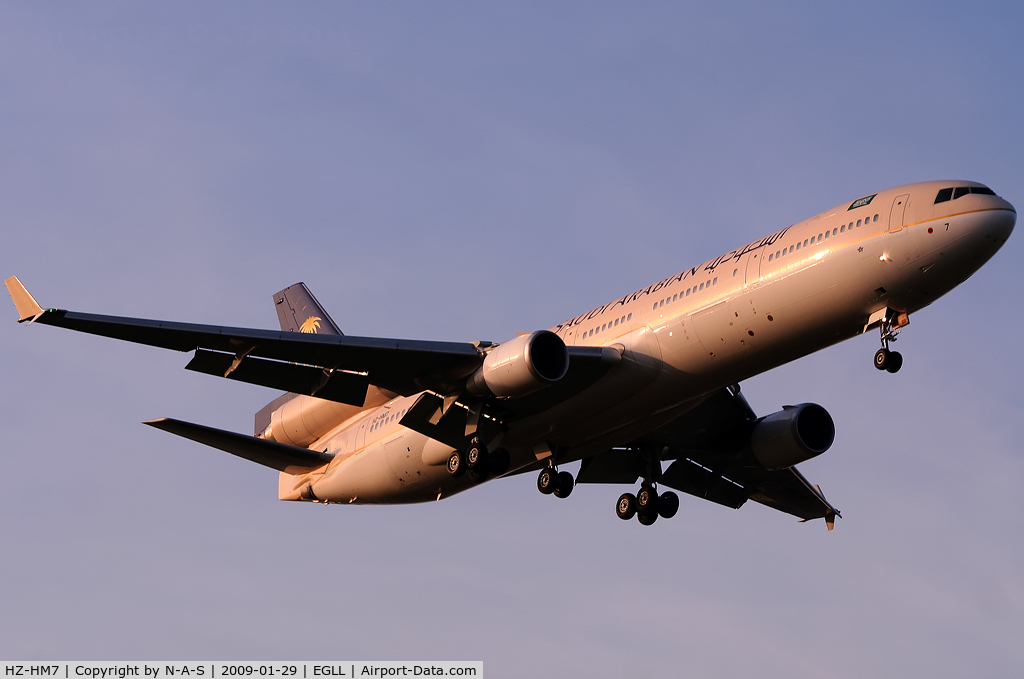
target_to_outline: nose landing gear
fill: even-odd
[[[895,342],[902,327],[909,325],[909,319],[907,313],[888,310],[880,321],[880,330],[882,347],[874,354],[873,363],[876,369],[894,373],[898,372],[903,364],[903,358],[900,353],[889,349],[889,342]]]

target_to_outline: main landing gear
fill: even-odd
[[[889,350],[889,343],[896,340],[901,328],[910,323],[906,313],[889,312],[880,322],[880,328],[882,347],[874,354],[873,363],[876,369],[894,373],[898,372],[903,364],[903,358],[901,353]]]
[[[508,451],[501,447],[490,453],[487,448],[478,438],[474,436],[465,452],[456,450],[449,457],[447,464],[447,470],[452,477],[460,477],[468,470],[472,479],[477,482],[482,482],[491,474],[498,476],[507,472],[510,460]]]
[[[659,496],[656,489],[653,485],[645,483],[636,494],[626,493],[620,496],[616,504],[616,515],[623,520],[629,520],[635,516],[642,525],[652,525],[659,516],[666,519],[672,518],[677,513],[679,505],[679,499],[677,494],[671,491],[667,491]]]
[[[678,494],[668,490],[659,496],[655,481],[661,477],[661,465],[659,453],[653,447],[641,450],[646,468],[641,487],[637,493],[625,493],[620,496],[616,504],[616,514],[620,519],[629,520],[635,516],[642,525],[651,526],[659,516],[666,519],[672,518],[677,513],[679,506]]]

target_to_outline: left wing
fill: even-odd
[[[15,276],[5,280],[22,322],[28,321],[178,351],[196,351],[187,368],[191,370],[321,398],[362,406],[369,383],[406,397],[428,389],[441,394],[459,393],[468,377],[482,364],[488,343],[452,342],[392,339],[262,330],[89,314],[58,309],[43,309]],[[574,393],[604,373],[611,365],[602,352],[591,347],[569,347],[570,375],[583,375],[588,378],[570,381]]]

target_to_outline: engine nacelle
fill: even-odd
[[[568,351],[562,339],[550,331],[542,330],[527,335],[523,335],[497,346],[487,354],[482,365],[468,380],[467,387],[471,393],[504,397],[517,397],[526,395],[549,385],[565,376],[569,363]]]
[[[751,435],[751,447],[754,456],[761,465],[770,470],[785,469],[817,456],[828,450],[834,441],[835,431],[834,423],[829,413],[820,405],[806,403],[793,406],[785,406],[783,410],[766,417],[756,425]]]

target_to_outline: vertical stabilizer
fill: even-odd
[[[285,331],[331,335],[344,335],[311,293],[304,283],[299,282],[273,295],[276,310],[279,318],[281,329]]]

